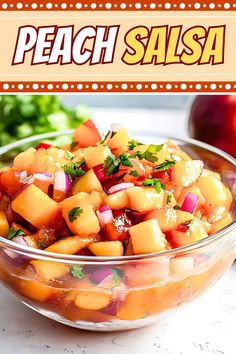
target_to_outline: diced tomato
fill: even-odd
[[[160,179],[161,183],[165,183],[164,184],[168,183],[171,179],[171,174],[172,168],[169,168],[169,169],[162,171],[154,171],[152,175],[152,178],[156,178]]]
[[[14,197],[17,192],[19,191],[22,186],[22,183],[19,182],[19,178],[16,174],[15,176],[15,170],[11,168],[10,168],[0,174],[0,189],[3,194],[7,194],[11,197]]]
[[[38,230],[36,235],[35,236],[36,239],[39,246],[40,247],[44,248],[48,247],[55,242],[56,242],[55,229],[47,228],[43,228]]]
[[[46,149],[46,150],[50,148],[52,145],[47,143],[42,142],[40,143],[39,144],[36,148],[37,150],[42,149]]]
[[[121,211],[114,211],[113,214],[115,219],[113,223],[110,223],[104,226],[101,233],[102,237],[106,240],[113,241],[123,241],[129,238],[129,227],[131,226],[131,222],[125,213]]]

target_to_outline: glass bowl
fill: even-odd
[[[165,252],[144,255],[120,257],[96,257],[63,255],[45,252],[20,245],[4,238],[0,237],[0,281],[18,297],[24,304],[43,315],[64,324],[81,329],[103,331],[125,330],[141,327],[167,317],[174,311],[189,303],[202,294],[220,278],[234,261],[236,254],[236,223],[235,219],[236,179],[236,160],[222,151],[203,143],[189,139],[173,139],[185,151],[194,158],[203,160],[206,167],[220,173],[224,182],[230,189],[233,195],[234,201],[232,209],[234,220],[231,224],[209,237],[194,244]],[[0,148],[1,163],[9,163],[13,151],[18,150],[29,143],[36,144],[41,141],[59,136],[68,137],[71,131],[59,133],[52,133],[28,138],[4,147]],[[136,136],[144,142],[158,143],[168,138],[151,136]],[[105,272],[107,281],[99,282],[99,277],[103,276]],[[71,272],[76,273],[77,277],[72,276]]]

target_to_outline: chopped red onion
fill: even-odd
[[[132,183],[120,183],[118,184],[113,186],[108,190],[108,194],[113,194],[123,190],[127,190],[126,189],[134,187],[134,184]]]
[[[106,267],[102,267],[97,270],[96,270],[90,275],[90,279],[93,283],[97,284],[101,284],[107,277],[113,277],[113,276],[112,272],[110,268],[105,266]]]
[[[105,205],[99,208],[99,210],[100,213],[104,213],[103,212],[111,210],[109,206]]]
[[[33,175],[35,179],[37,179],[41,181],[50,182],[48,183],[53,183],[54,178],[53,175],[54,174],[48,173],[44,172],[46,173],[37,172],[39,173],[34,173],[34,175]]]
[[[22,171],[20,172],[15,172],[15,176],[19,177],[19,181],[20,183],[24,183],[27,178],[27,171]]]
[[[24,246],[28,246],[28,244],[24,237],[22,236],[17,236],[13,238],[12,241]],[[6,250],[3,251],[7,254],[7,256],[11,258],[11,259],[15,259],[19,257],[23,257],[22,256],[18,254],[18,253],[11,250],[6,249]]]
[[[54,190],[59,191],[65,193],[69,192],[69,191],[71,187],[71,181],[69,175],[67,175],[64,171],[60,170],[55,173],[54,188]]]
[[[193,214],[197,205],[198,201],[199,201],[199,197],[196,195],[192,193],[189,192],[187,193],[181,208],[182,211],[188,212]]]
[[[103,181],[106,179],[105,172],[105,171],[102,164],[100,164],[95,166],[94,165],[93,170],[95,174],[99,180],[100,181],[102,182]]]
[[[113,222],[114,217],[113,216],[112,210],[108,207],[105,209],[106,208],[105,206],[97,210],[96,214],[99,220],[100,226],[103,227],[108,224]],[[100,210],[103,209],[103,211]]]

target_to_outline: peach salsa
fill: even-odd
[[[26,247],[20,249],[41,249],[48,258],[52,253],[81,256],[73,259],[76,264],[36,258],[29,251],[30,257],[7,249],[0,250],[0,280],[22,296],[72,321],[104,322],[114,320],[136,320],[151,314],[156,314],[191,299],[201,292],[201,284],[205,288],[211,277],[215,277],[220,271],[217,267],[209,266],[208,254],[187,254],[170,257],[165,255],[165,251],[192,244],[205,238],[231,223],[232,196],[228,188],[222,183],[220,175],[204,167],[203,161],[193,159],[171,140],[158,144],[145,144],[132,138],[124,127],[118,124],[113,124],[110,131],[102,138],[92,121],[88,120],[75,130],[71,144],[60,147],[43,142],[35,148],[31,147],[15,156],[12,166],[1,168],[0,173],[0,236]],[[112,265],[102,261],[101,257],[124,257],[118,261],[133,258],[133,262]],[[156,253],[163,253],[159,257],[138,262],[134,256]],[[89,263],[83,262],[84,256]]]

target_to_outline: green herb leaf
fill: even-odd
[[[160,190],[165,188],[165,184],[162,184],[160,180],[158,179],[145,179],[142,184],[144,186],[150,186],[155,187],[155,188],[158,194],[159,193],[162,191]]]
[[[38,246],[41,248],[45,248],[48,246],[41,240],[38,241]]]
[[[177,162],[173,160],[164,160],[166,161],[162,163],[158,165],[157,165],[155,169],[158,171],[165,170],[170,168]]]
[[[101,141],[99,141],[99,145],[103,145],[108,137],[110,133],[110,132],[109,130]]]
[[[119,285],[121,278],[119,270],[118,270],[115,268],[111,268],[112,273],[113,277],[114,285],[117,286]]]
[[[111,139],[118,133],[116,131],[112,131],[111,135]]]
[[[71,160],[75,158],[75,155],[70,152],[71,151],[66,150],[65,155],[67,160]]]
[[[172,198],[172,194],[168,194],[167,197],[167,205],[171,203]]]
[[[71,144],[70,145],[70,149],[72,150],[76,147],[77,143],[75,140],[72,140]]]
[[[77,177],[82,176],[85,174],[85,171],[80,167],[83,163],[83,161],[78,161],[80,162],[73,162],[70,164],[69,164],[62,166],[63,169],[65,173],[69,175],[71,178],[72,179]]]
[[[132,176],[137,177],[139,177],[139,174],[137,170],[131,170],[129,174]]]
[[[124,166],[130,167],[134,167],[133,166],[130,160],[126,154],[124,153],[122,153],[119,157],[120,161],[121,159],[121,164]]]
[[[83,209],[79,207],[74,207],[76,208],[71,209],[68,214],[69,221],[72,223],[83,213]]]
[[[149,161],[154,163],[154,162],[158,161],[158,159],[156,155],[158,151],[159,152],[163,147],[163,144],[157,145],[151,144],[145,152],[141,153],[140,151],[137,151],[133,154],[129,156],[132,157],[138,157],[140,160],[145,159]]]
[[[20,236],[25,236],[25,232],[24,234],[23,230],[19,229],[17,230],[13,228],[10,228],[8,236],[8,239],[11,240],[15,237]]]
[[[176,205],[172,208],[175,210],[180,210],[182,208],[180,206]]]
[[[142,145],[143,145],[143,144],[136,140],[130,140],[128,143],[128,150],[132,150],[136,147]]]
[[[73,266],[71,269],[71,274],[75,277],[81,279],[85,278],[84,277],[83,266]]]
[[[107,170],[105,174],[105,176],[109,176],[110,175],[118,172],[119,170],[120,165],[131,167],[133,167],[133,166],[130,160],[126,154],[122,153],[121,155],[117,157],[112,154],[107,157],[103,165],[103,168]]]

